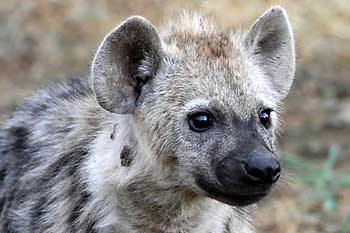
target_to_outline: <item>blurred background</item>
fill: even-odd
[[[213,16],[226,28],[249,27],[253,20],[271,5],[278,4],[283,6],[288,12],[296,36],[297,58],[297,69],[296,78],[290,95],[286,102],[285,122],[280,144],[280,156],[286,172],[280,185],[269,199],[261,204],[254,214],[254,220],[259,232],[265,233],[326,232],[350,233],[350,227],[350,0],[313,0],[267,1],[217,0],[213,1],[185,0],[164,1],[160,0],[40,0],[1,0],[0,5],[0,123],[9,117],[11,111],[35,90],[45,87],[49,81],[62,79],[75,75],[87,74],[92,57],[102,37],[126,17],[136,14],[144,16],[156,25],[160,25],[166,17],[184,8],[199,10]]]

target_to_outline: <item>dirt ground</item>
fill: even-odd
[[[350,39],[350,1],[343,0],[325,1],[327,0],[263,1],[224,0],[209,1],[197,0],[186,1],[138,0],[125,1],[121,0],[103,0],[99,1],[85,0],[25,0],[2,0],[0,6],[0,119],[4,121],[15,107],[36,90],[45,86],[50,81],[87,73],[91,59],[98,44],[106,32],[113,28],[125,17],[136,14],[145,16],[156,25],[183,8],[198,10],[211,15],[227,28],[248,27],[256,17],[271,5],[279,4],[287,9],[295,33],[297,52],[297,70],[295,82],[286,103],[284,130],[280,140],[281,158],[287,171],[280,186],[268,200],[260,204],[253,217],[259,232],[293,233],[298,232],[350,232]]]

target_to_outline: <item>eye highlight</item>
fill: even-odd
[[[213,119],[210,113],[206,112],[197,112],[188,116],[188,122],[191,130],[197,132],[203,132],[207,130],[211,127],[213,123]]]
[[[272,110],[270,109],[266,109],[262,110],[259,114],[259,119],[261,123],[265,128],[269,128],[271,124],[271,117],[270,117]]]

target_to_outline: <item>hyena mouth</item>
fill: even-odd
[[[254,146],[252,150],[245,154],[244,159],[238,159],[236,154],[230,154],[219,161],[213,166],[213,177],[215,174],[215,178],[209,179],[205,176],[197,176],[197,185],[205,192],[205,195],[230,205],[241,206],[252,204],[260,200],[268,194],[272,187],[279,179],[281,172],[281,166],[279,162],[275,157],[272,152],[259,144]]]
[[[223,191],[218,187],[205,179],[204,177],[199,177],[196,182],[199,186],[205,193],[204,195],[208,197],[232,206],[245,206],[253,204],[259,201],[265,197],[270,192],[272,185],[268,185],[262,186],[259,189],[253,188],[249,191],[248,190],[243,193],[238,191],[239,192],[231,191]],[[247,185],[247,188],[249,188],[250,185]]]

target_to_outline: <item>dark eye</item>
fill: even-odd
[[[213,122],[212,117],[209,113],[205,112],[198,112],[189,116],[189,125],[191,129],[192,130],[196,132],[203,132],[210,128]]]
[[[269,127],[271,123],[270,122],[270,115],[272,110],[270,109],[265,109],[261,111],[259,115],[259,118],[262,125],[266,128],[268,128]]]

